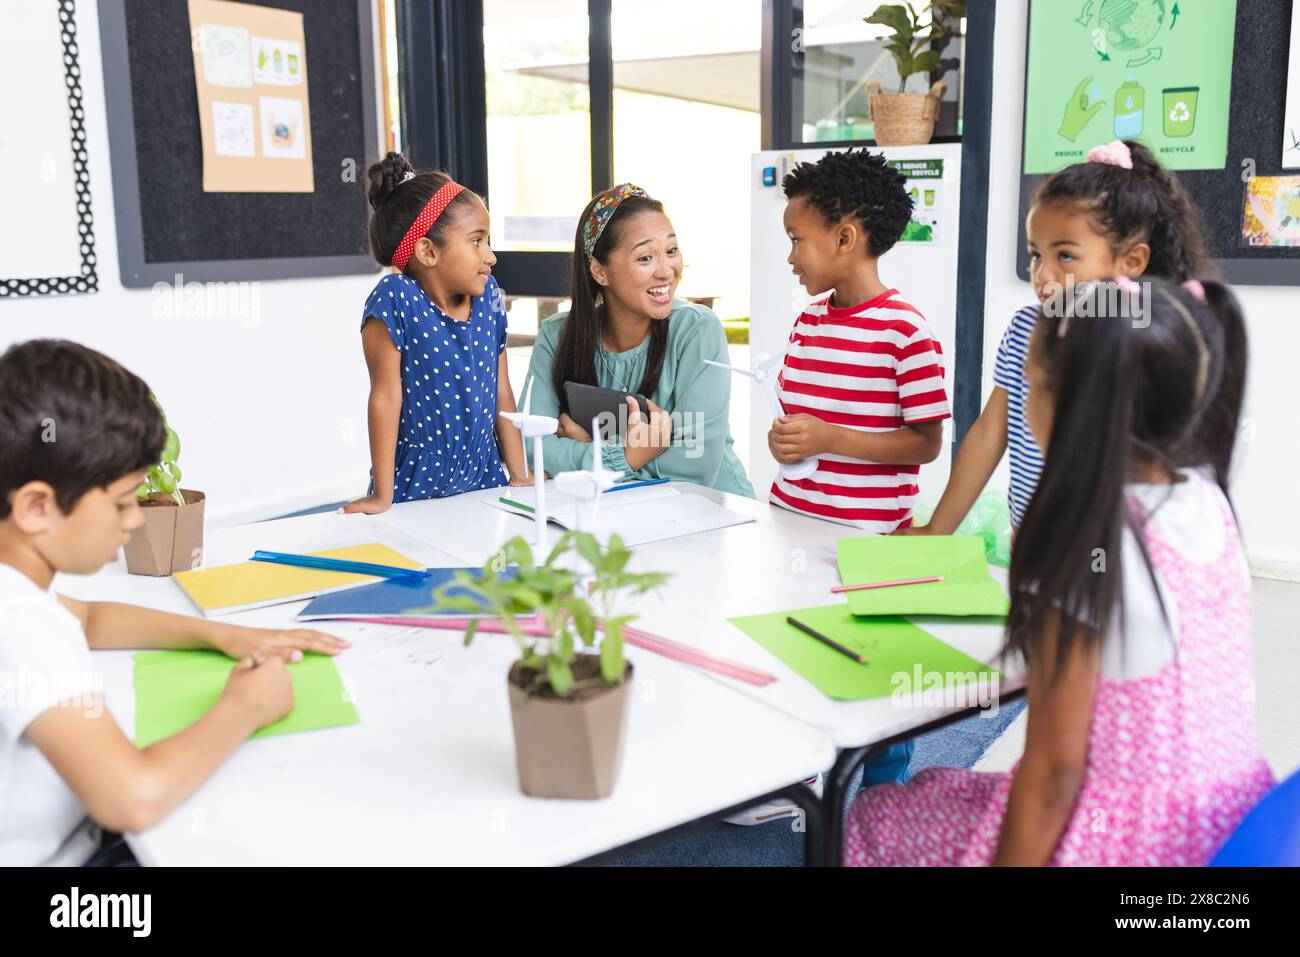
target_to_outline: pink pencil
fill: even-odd
[[[918,578],[862,584],[836,586],[831,589],[831,593],[835,594],[854,591],[927,583],[940,582],[944,580],[944,576],[934,576]]]
[[[750,684],[762,686],[775,682],[776,677],[767,672],[714,656],[708,653],[629,626],[623,626],[624,639],[628,644]]]

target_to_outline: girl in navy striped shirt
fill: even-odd
[[[1037,190],[1026,222],[1031,280],[1038,302],[1016,312],[1000,343],[994,369],[994,389],[984,409],[961,443],[947,486],[928,525],[901,529],[898,534],[953,535],[982,491],[1006,451],[1010,450],[1010,482],[1008,502],[1013,528],[1018,527],[1036,487],[1044,458],[1027,426],[1025,408],[1028,391],[1024,371],[1030,337],[1038,317],[1068,299],[1077,284],[1117,276],[1149,276],[1181,281],[1208,274],[1208,261],[1199,212],[1175,176],[1161,166],[1147,148],[1135,142],[1118,140],[1090,151],[1086,160],[1050,176]]]

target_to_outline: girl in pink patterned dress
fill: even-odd
[[[861,794],[846,822],[844,860],[850,865],[1204,865],[1274,781],[1255,741],[1249,575],[1226,490],[1213,481],[1231,457],[1244,386],[1245,332],[1236,299],[1218,283],[1138,283],[1122,279],[1081,288],[1060,316],[1040,318],[1030,348],[1028,418],[1047,463],[1013,547],[1008,648],[1027,662],[1028,729],[1024,757],[1010,774],[943,768],[921,771],[906,785],[880,785]]]

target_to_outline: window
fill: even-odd
[[[760,149],[760,92],[761,0],[710,0],[707,16],[698,16],[699,0],[613,0],[611,8],[611,45],[613,61],[613,141],[615,182],[634,181],[664,203],[678,234],[686,267],[678,295],[708,304],[725,320],[749,316],[749,275],[748,224],[751,188],[750,157]]]
[[[487,151],[487,188],[494,248],[499,251],[571,251],[578,215],[591,196],[591,122],[588,71],[588,0],[483,0],[483,45],[486,97]]]
[[[400,111],[399,57],[397,35],[397,15],[393,0],[379,0],[379,19],[380,33],[379,48],[382,83],[382,100],[385,147],[387,151],[401,152],[404,148],[401,132]]]
[[[780,28],[774,38],[774,62],[787,68],[776,72],[773,80],[784,87],[774,92],[775,99],[788,98],[790,111],[783,117],[775,110],[775,128],[780,141],[768,145],[778,148],[819,143],[865,142],[874,140],[866,88],[873,81],[879,81],[884,92],[899,92],[900,79],[893,56],[883,45],[891,32],[887,27],[864,22],[881,2],[846,3],[841,0],[775,0]],[[941,77],[922,74],[907,78],[906,92],[927,92],[936,79],[942,79],[948,86],[935,130],[935,141],[953,140],[961,134],[960,105],[962,78],[960,68]],[[964,22],[942,51],[945,58],[964,58]],[[908,0],[911,7],[919,13],[928,8],[928,0]],[[779,46],[788,35],[789,55]]]

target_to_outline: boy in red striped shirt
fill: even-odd
[[[792,245],[788,261],[803,286],[816,297],[796,320],[778,385],[785,415],[774,421],[767,439],[774,458],[785,465],[816,457],[817,469],[810,477],[794,480],[778,477],[769,494],[773,505],[885,535],[911,523],[920,465],[933,461],[941,451],[942,421],[951,415],[943,378],[942,351],[922,314],[879,278],[877,260],[897,242],[911,218],[912,202],[904,187],[905,176],[888,165],[883,156],[863,149],[829,153],[816,163],[799,163],[781,182],[788,201],[783,220]]]

